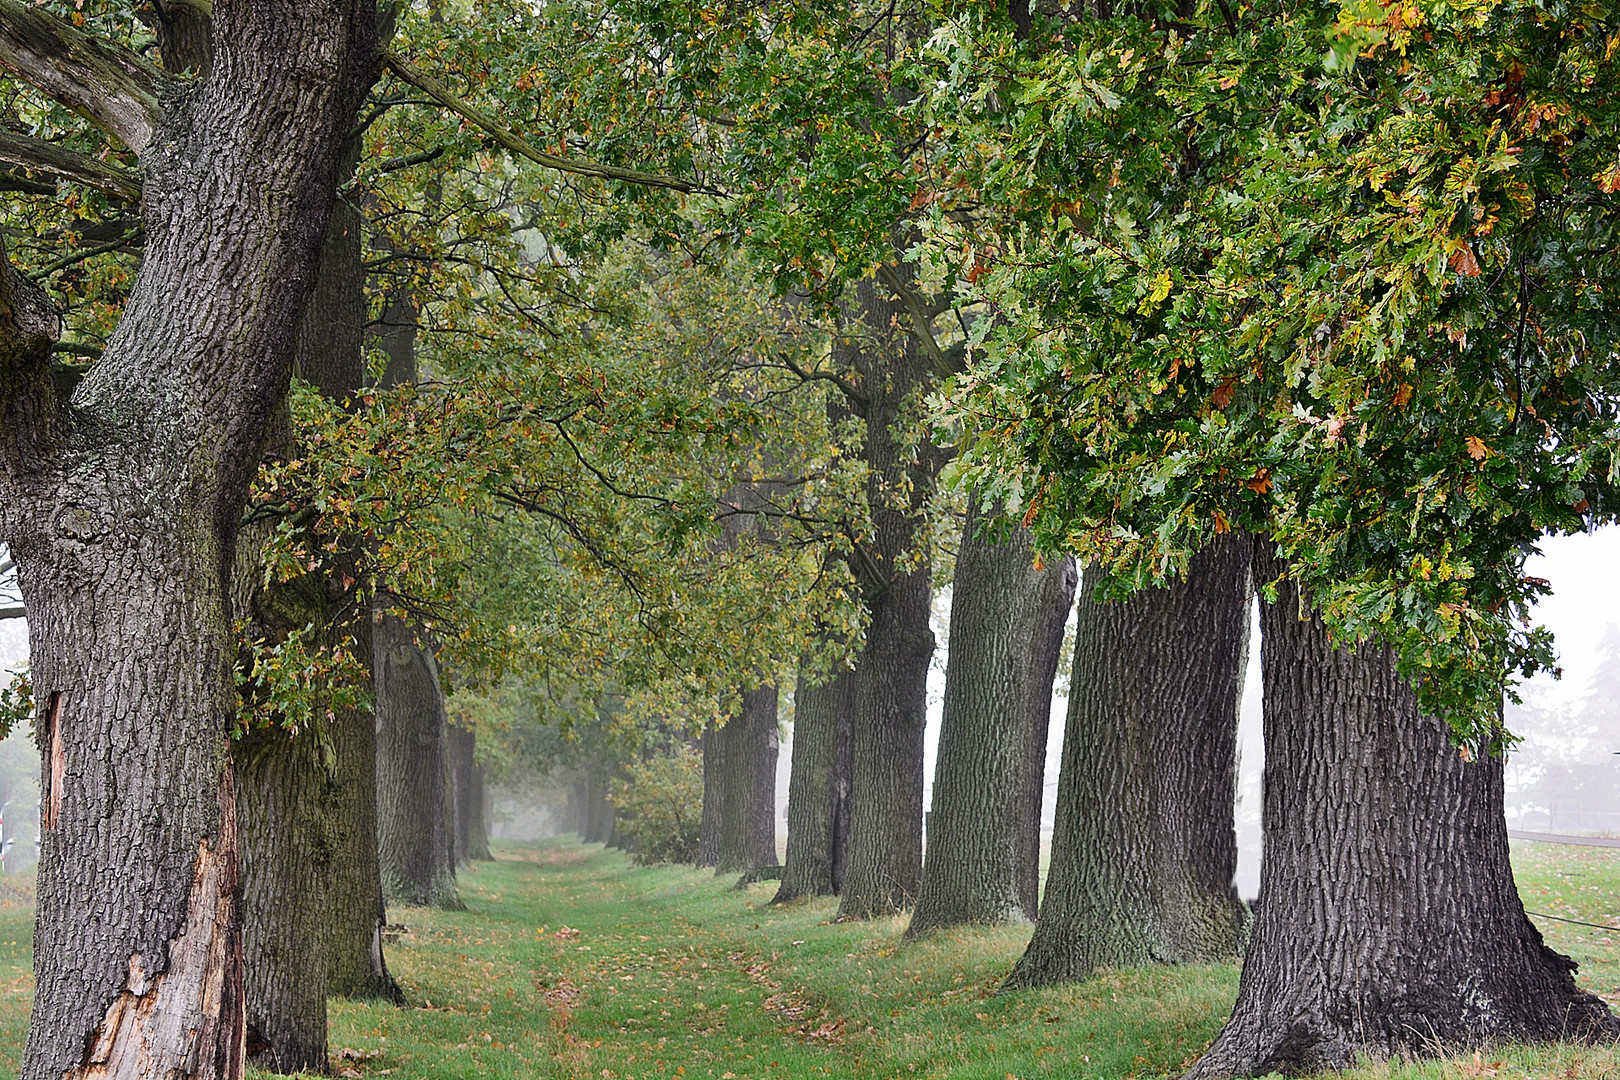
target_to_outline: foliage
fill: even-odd
[[[35,711],[33,692],[27,670],[12,673],[9,681],[4,687],[0,687],[0,739],[5,738],[15,729],[29,725],[33,722]]]
[[[928,55],[940,87],[926,106],[951,135],[953,183],[931,210],[929,260],[972,258],[972,292],[1002,314],[979,328],[972,369],[945,394],[940,417],[963,441],[964,477],[1018,509],[1047,545],[1098,559],[1128,585],[1184,571],[1189,554],[1216,533],[1242,528],[1269,537],[1341,640],[1391,643],[1426,705],[1451,720],[1459,736],[1495,739],[1504,684],[1551,662],[1547,633],[1527,627],[1528,606],[1546,585],[1522,572],[1537,537],[1612,521],[1619,506],[1613,300],[1616,272],[1616,9],[1609,3],[1547,6],[1527,1],[1327,6],[1283,2],[1238,10],[1217,1],[1180,18],[1136,7],[1113,19],[1048,19],[1025,41],[1005,21],[969,12],[936,30]]]
[[[617,811],[616,826],[638,865],[696,862],[703,800],[702,755],[687,745],[675,745],[665,752],[653,754],[644,761],[627,763],[609,783],[609,800]]]

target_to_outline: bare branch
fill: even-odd
[[[0,560],[0,576],[9,573],[15,566],[15,562],[8,558]]]
[[[143,230],[138,226],[127,232],[122,236],[108,242],[75,251],[40,269],[36,274],[37,279],[42,280],[52,274],[100,255],[123,249],[141,238]]]
[[[26,618],[26,608],[20,607],[12,607],[0,608],[0,621],[12,619]]]
[[[161,70],[131,51],[90,35],[24,0],[0,0],[0,70],[8,71],[65,106],[82,115],[138,153],[143,152],[163,114],[158,89],[167,79]]]
[[[0,131],[0,161],[19,166],[31,172],[44,174],[89,186],[115,196],[133,201],[140,197],[139,179],[126,171],[52,143]]]
[[[632,169],[627,169],[553,155],[540,150],[499,123],[495,118],[460,98],[436,80],[391,51],[384,52],[384,64],[402,79],[481,129],[509,151],[545,167],[568,173],[690,193],[720,194],[717,190],[693,181]]]

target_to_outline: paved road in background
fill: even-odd
[[[1508,834],[1511,838],[1534,841],[1583,846],[1590,846],[1612,848],[1620,848],[1620,838],[1581,836],[1535,832],[1528,832],[1509,829]]]

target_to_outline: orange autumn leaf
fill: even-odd
[[[1452,269],[1466,277],[1472,277],[1479,276],[1481,272],[1479,265],[1470,245],[1463,243],[1451,254],[1449,262]]]
[[[1485,459],[1488,453],[1488,449],[1482,440],[1476,436],[1468,436],[1466,440],[1467,451],[1470,457],[1477,462]]]

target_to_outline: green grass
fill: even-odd
[[[738,893],[709,873],[683,868],[638,869],[599,847],[558,841],[501,847],[499,861],[462,874],[463,914],[409,908],[392,915],[408,929],[389,948],[390,965],[408,993],[410,1007],[333,1002],[331,1044],[336,1067],[368,1078],[557,1078],[739,1080],[798,1077],[1007,1079],[1172,1076],[1196,1057],[1218,1029],[1237,989],[1233,965],[1112,972],[1078,986],[1005,996],[992,993],[1025,944],[1027,928],[961,932],[902,947],[903,920],[836,924],[831,900],[774,909],[769,883]],[[1582,921],[1612,922],[1620,905],[1620,851],[1515,844],[1514,855],[1527,908]],[[1620,1055],[1613,1048],[1519,1047],[1415,1065],[1369,1065],[1348,1074],[1361,1080],[1577,1080],[1620,1076]],[[0,897],[0,1069],[15,1069],[29,1007],[28,897],[20,891]],[[1582,983],[1620,1006],[1620,934],[1542,920],[1550,944],[1580,960]]]

